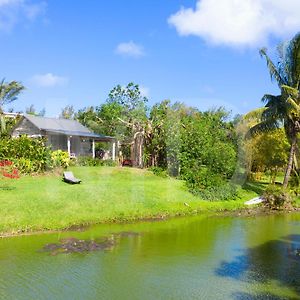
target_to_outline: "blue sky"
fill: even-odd
[[[86,1],[62,0],[43,1],[37,0],[0,0],[1,77],[7,80],[19,80],[25,85],[26,89],[13,106],[17,110],[24,110],[32,104],[39,110],[45,108],[47,116],[57,116],[64,106],[72,104],[77,109],[92,105],[98,105],[105,101],[110,90],[117,84],[125,85],[132,81],[139,84],[151,104],[166,99],[184,102],[203,110],[212,107],[224,106],[235,113],[244,113],[261,105],[260,100],[264,93],[278,93],[277,85],[271,83],[265,62],[259,55],[258,49],[266,45],[272,54],[278,43],[293,36],[300,27],[300,1],[290,0],[200,0],[116,0],[104,1],[90,0]]]

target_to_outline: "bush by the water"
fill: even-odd
[[[235,185],[230,183],[226,183],[220,186],[209,187],[206,189],[197,191],[197,193],[203,200],[214,201],[218,201],[235,200],[238,198],[238,194],[237,189]]]
[[[293,199],[290,193],[282,188],[281,186],[277,186],[273,184],[267,187],[263,194],[263,196],[266,205],[273,209],[277,209],[291,204],[293,200]]]
[[[45,146],[45,140],[41,138],[32,139],[26,136],[22,136],[18,138],[6,138],[0,140],[0,159],[7,159],[13,162],[16,168],[18,168],[19,172],[27,174],[39,172],[43,172],[52,165],[51,152],[50,148]]]
[[[186,171],[184,175],[182,176],[185,181],[189,191],[205,200],[213,201],[228,200],[233,200],[237,198],[237,191],[236,186],[232,184],[227,182],[226,178],[225,178],[219,174],[214,173],[208,168],[199,166],[199,167]]]

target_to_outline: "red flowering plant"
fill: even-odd
[[[20,177],[18,169],[15,167],[13,162],[9,160],[1,160],[0,163],[0,176],[12,179],[17,179]]]

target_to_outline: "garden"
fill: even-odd
[[[70,158],[68,153],[61,150],[53,151],[44,138],[31,138],[25,135],[13,139],[9,134],[20,117],[8,118],[3,111],[4,106],[14,101],[24,88],[19,82],[0,82],[0,116],[1,120],[0,163],[1,212],[0,231],[13,233],[28,231],[60,229],[94,223],[157,218],[211,211],[237,210],[244,207],[243,203],[253,197],[262,195],[266,205],[271,210],[294,210],[299,200],[298,134],[300,130],[299,93],[295,85],[300,71],[297,58],[300,36],[296,35],[286,48],[278,47],[280,60],[277,65],[272,62],[264,48],[259,53],[265,58],[272,78],[278,82],[281,92],[279,96],[265,95],[262,99],[266,106],[242,115],[231,116],[223,107],[203,111],[179,102],[173,103],[166,99],[149,107],[147,98],[142,95],[139,85],[131,82],[126,86],[117,85],[110,92],[106,101],[98,106],[85,107],[77,111],[71,106],[63,107],[60,118],[75,119],[94,132],[112,136],[119,141],[118,157],[116,161],[87,157]],[[69,186],[61,181],[62,174],[67,168],[83,181],[79,186]],[[134,168],[122,168],[123,161],[130,161]],[[28,113],[40,115],[31,109]]]

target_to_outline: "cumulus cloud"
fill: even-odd
[[[68,82],[68,78],[60,76],[55,75],[51,73],[48,73],[44,74],[39,74],[35,75],[30,79],[31,83],[40,87],[51,87],[60,86],[65,84]]]
[[[193,35],[198,36],[210,43],[218,45],[221,44],[232,46],[252,47],[261,46],[266,43],[273,36],[283,38],[297,32],[300,27],[300,0],[206,0],[198,0],[195,8],[186,8],[182,7],[178,12],[169,17],[168,23],[175,27],[180,36],[184,36]]]
[[[132,41],[128,42],[121,43],[116,47],[115,51],[116,53],[121,55],[133,57],[138,58],[144,56],[145,54],[144,50],[142,46],[137,44]]]
[[[46,7],[46,2],[42,1],[19,0],[18,0],[0,0],[0,31],[10,32],[17,24],[35,20],[38,16],[44,14]]]

